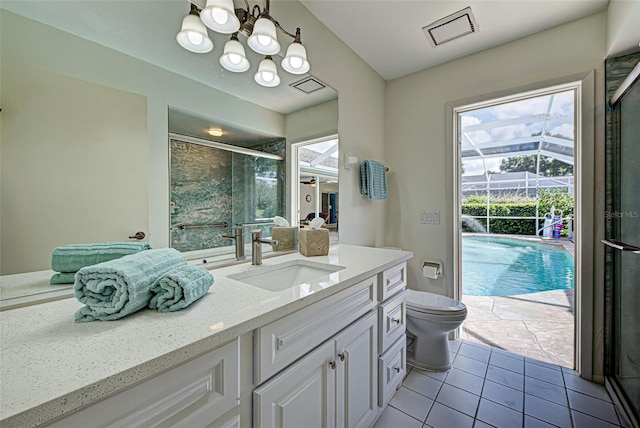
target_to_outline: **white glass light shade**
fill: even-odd
[[[301,43],[294,42],[288,47],[285,58],[282,60],[281,65],[283,69],[292,74],[303,74],[308,72],[310,68],[310,64],[307,60],[306,54],[306,50]]]
[[[200,12],[200,18],[205,25],[216,32],[224,34],[231,34],[237,32],[240,27],[240,23],[234,11],[233,0],[207,0],[205,8]]]
[[[266,87],[274,87],[279,85],[280,79],[277,73],[276,65],[271,59],[266,58],[260,62],[259,66],[258,71],[254,76],[254,80],[259,84]]]
[[[279,53],[280,49],[280,45],[277,39],[276,28],[273,22],[269,19],[264,17],[258,19],[255,23],[252,33],[247,42],[251,49],[258,53],[266,55],[273,55]]]
[[[223,54],[219,60],[220,64],[226,69],[233,72],[243,72],[249,69],[250,63],[246,57],[244,48],[238,40],[231,39],[225,45]]]
[[[192,52],[199,53],[209,53],[214,47],[213,42],[209,39],[206,28],[202,23],[197,15],[189,14],[183,20],[181,31],[177,34],[176,39],[179,44],[184,48]]]

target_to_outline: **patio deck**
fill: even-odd
[[[545,292],[508,296],[475,296],[463,295],[462,302],[467,306],[468,316],[462,326],[461,339],[485,344],[493,347],[573,369],[574,363],[574,290],[554,290]]]

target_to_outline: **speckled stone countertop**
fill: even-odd
[[[377,273],[412,257],[412,252],[345,245],[341,244],[331,248],[328,256],[307,258],[297,253],[264,260],[262,267],[243,264],[212,270],[215,281],[208,294],[185,310],[171,313],[161,313],[146,309],[119,320],[106,322],[75,323],[73,315],[83,305],[72,298],[0,312],[0,427],[32,427],[73,412],[226,343],[243,334],[349,287]],[[264,268],[296,259],[339,265],[346,268],[332,274],[329,281],[273,292],[230,279],[228,275]]]

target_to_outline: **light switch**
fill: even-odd
[[[438,211],[429,211],[423,210],[420,214],[420,223],[423,224],[439,224],[440,222],[440,212]]]

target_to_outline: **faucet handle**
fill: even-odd
[[[261,230],[251,230],[252,240],[257,240],[261,239]]]

